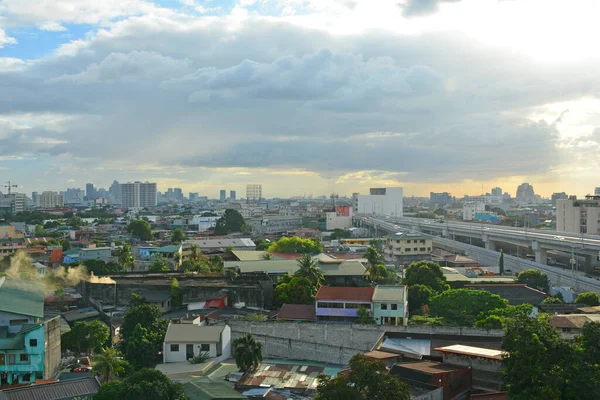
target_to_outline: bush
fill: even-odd
[[[201,352],[196,356],[189,360],[188,361],[192,364],[201,364],[207,362],[211,357],[209,353],[210,352]]]

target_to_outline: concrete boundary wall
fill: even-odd
[[[271,322],[237,321],[230,320],[232,340],[250,333],[263,344],[263,354],[265,358],[304,360],[345,365],[353,355],[359,352],[368,352],[384,332],[389,331],[405,333],[437,335],[484,336],[502,337],[505,333],[501,330],[491,330],[455,327],[403,326],[356,325],[325,324],[321,323]]]

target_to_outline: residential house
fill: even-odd
[[[37,379],[48,379],[56,372],[60,359],[60,321],[59,317],[44,319],[44,285],[35,282],[16,280],[1,276],[0,281],[0,385],[8,385],[33,383]]]
[[[204,352],[208,352],[211,358],[215,358],[220,361],[230,357],[231,353],[231,328],[227,325],[219,325],[209,326],[196,323],[175,323],[171,322],[168,326],[163,345],[163,363],[186,362]]]
[[[159,247],[149,246],[141,246],[138,248],[139,258],[142,260],[150,261],[156,257],[157,255],[161,255],[170,264],[172,269],[177,269],[181,263],[183,256],[183,246],[180,244],[176,245],[171,245]]]
[[[349,323],[355,322],[357,318],[359,308],[365,307],[371,314],[373,311],[372,299],[375,288],[371,287],[331,287],[321,286],[315,297],[315,313],[317,322],[326,322]]]
[[[81,248],[80,248],[75,247],[63,252],[63,262],[64,264],[68,264],[73,263],[79,261],[79,256]]]
[[[156,306],[163,314],[170,312],[172,309],[172,300],[170,292],[154,291],[142,291],[140,295],[149,303]]]
[[[377,324],[384,325],[402,325],[406,326],[408,322],[408,293],[406,285],[378,285],[375,289],[372,300],[373,304],[373,316]]]
[[[289,321],[304,322],[315,322],[315,308],[313,305],[295,304],[283,304],[279,311],[277,312],[276,317],[277,319],[281,319]]]
[[[339,259],[325,260],[321,259],[317,265],[321,270],[324,276],[326,284],[333,286],[359,286],[369,283],[367,268],[365,266],[360,260],[349,260]]]
[[[435,387],[442,388],[443,392],[443,400],[447,399],[468,398],[468,394],[472,386],[471,381],[471,370],[467,367],[463,367],[451,365],[434,361],[425,360],[411,362],[397,363],[391,368],[390,373],[397,376],[402,380],[412,386],[413,383],[417,383],[429,385]]]
[[[100,387],[100,383],[96,377],[83,377],[85,378],[74,379],[63,381],[55,381],[44,383],[37,383],[34,385],[22,387],[0,390],[0,400],[19,400],[30,399],[35,400],[39,399],[48,400],[78,400],[91,399],[98,391]]]
[[[496,391],[503,390],[504,384],[501,374],[503,351],[494,349],[485,348],[462,345],[454,345],[436,348],[435,350],[443,354],[443,360],[444,364],[450,364],[466,368],[470,368],[472,372],[472,385],[478,387]]]
[[[91,247],[89,248],[83,248],[79,249],[79,261],[92,260],[101,260],[107,263],[116,260],[112,257],[112,253],[113,247]]]
[[[562,338],[571,340],[580,334],[583,327],[586,323],[595,322],[600,322],[600,314],[564,314],[562,315],[552,315],[550,318],[550,325],[560,333]]]
[[[530,304],[536,306],[543,302],[549,296],[545,293],[536,289],[530,287],[525,284],[506,284],[471,284],[463,286],[466,288],[476,290],[483,290],[488,291],[508,300],[510,305]]]
[[[384,250],[384,257],[386,261],[401,264],[408,264],[430,258],[430,253],[433,248],[433,240],[431,236],[419,233],[400,232],[396,234],[385,237]]]

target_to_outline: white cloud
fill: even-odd
[[[39,29],[42,30],[56,32],[62,31],[66,31],[67,29],[63,26],[56,22],[53,21],[49,21],[39,25]]]
[[[20,70],[26,67],[27,63],[21,59],[6,57],[0,57],[0,74],[3,73],[15,71]]]
[[[0,29],[0,49],[4,47],[5,45],[16,44],[18,43],[16,39],[7,35],[5,31],[1,28]]]

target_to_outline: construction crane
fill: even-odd
[[[4,187],[8,189],[8,193],[10,196],[11,192],[11,188],[17,188],[17,185],[15,185],[11,184],[11,181],[8,181],[6,186],[5,184]]]
[[[339,195],[336,193],[332,193],[330,196],[330,198],[332,202],[332,204],[335,210],[336,203],[336,200],[339,199]]]

